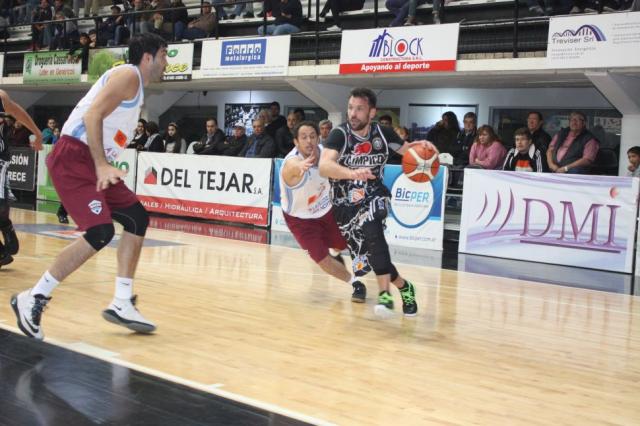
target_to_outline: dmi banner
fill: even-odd
[[[202,43],[200,74],[201,78],[222,77],[247,77],[280,76],[287,75],[289,62],[290,35],[280,36],[216,40],[207,40]]]
[[[459,28],[459,24],[381,28],[375,29],[342,31],[342,37],[339,72],[343,74],[358,73],[424,72],[445,71],[455,71],[456,67]]]
[[[402,172],[401,166],[395,165],[386,165],[384,171],[384,183],[391,192],[391,210],[386,222],[385,236],[390,245],[429,249],[442,250],[444,223],[444,212],[447,176],[448,169],[442,165],[436,178],[431,183],[416,183],[407,178]],[[275,163],[272,205],[272,230],[288,231],[282,212],[279,186],[281,159],[277,159]]]
[[[601,176],[544,174],[536,173],[476,170],[466,169],[459,248],[460,252],[523,260],[631,273],[632,267],[639,184],[640,180],[636,178]]]
[[[595,15],[589,14],[565,17],[554,17],[550,18],[547,53],[547,64],[549,68],[572,68],[617,67],[640,66],[640,16],[640,12],[630,12]]]
[[[147,210],[179,216],[188,216],[206,219],[245,223],[261,226],[269,226],[269,202],[272,165],[272,159],[264,159],[197,156],[162,153],[144,153],[138,155],[138,165],[136,191],[138,197]]]

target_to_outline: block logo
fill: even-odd
[[[154,167],[149,167],[145,172],[144,184],[151,185],[156,185],[157,183],[157,172]]]

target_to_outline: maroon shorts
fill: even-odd
[[[112,223],[111,211],[115,209],[127,208],[138,202],[136,195],[121,181],[100,192],[96,191],[97,179],[95,165],[87,145],[73,137],[62,135],[47,158],[46,162],[51,179],[63,205],[79,227],[83,231],[95,226]]]
[[[303,219],[291,216],[283,212],[284,218],[290,230],[301,247],[308,252],[311,258],[317,263],[326,257],[329,253],[330,248],[341,250],[346,248],[347,244],[338,227],[334,219],[332,209],[321,218]]]

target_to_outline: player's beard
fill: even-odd
[[[364,129],[369,123],[367,121],[366,123],[356,119],[351,119],[350,118],[349,123],[352,129],[356,131],[360,131]]]

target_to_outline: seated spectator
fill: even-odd
[[[277,131],[280,128],[277,122],[273,122],[270,110],[266,109],[263,109],[258,112],[257,118],[261,120],[265,127],[267,133],[273,140]],[[285,120],[285,126],[286,124],[286,118]]]
[[[138,148],[140,150],[150,152],[165,152],[165,143],[163,139],[159,133],[159,128],[158,124],[152,121],[148,121],[146,127],[148,136],[147,140],[142,149]]]
[[[149,10],[151,11],[150,15],[146,21],[142,25],[142,32],[154,32],[160,34],[163,32],[163,26],[166,17],[168,19],[168,12],[158,12],[156,11],[169,8],[170,4],[169,0],[152,0],[150,4]]]
[[[292,150],[294,146],[293,139],[293,130],[298,123],[299,123],[298,118],[295,113],[291,112],[287,117],[286,121],[287,125],[277,130],[275,139],[277,148],[276,157],[283,158]]]
[[[263,6],[263,10],[255,16],[262,18],[266,15],[267,17],[271,17],[279,15],[280,5],[280,0],[265,0],[262,2]]]
[[[263,121],[259,119],[253,120],[253,133],[248,139],[246,144],[240,152],[239,151],[238,157],[256,158],[273,158],[276,152],[276,146],[274,140],[265,132],[265,125]]]
[[[131,148],[139,150],[143,149],[146,143],[148,138],[147,129],[147,121],[143,119],[139,119],[138,122],[133,139],[132,139],[127,148]]]
[[[547,151],[547,159],[549,168],[552,172],[559,173],[588,174],[599,150],[599,142],[586,128],[586,117],[582,112],[575,111],[570,114],[569,124],[569,128],[561,129],[553,138]]]
[[[379,117],[378,122],[379,125],[385,127],[393,127],[393,123],[392,118],[390,115],[381,115],[383,116]]]
[[[227,19],[228,16],[224,8],[224,3],[228,2],[226,0],[213,0],[212,2],[214,6],[215,12],[219,20],[223,20]]]
[[[41,24],[38,22],[44,22],[53,20],[52,8],[50,6],[47,0],[41,0],[39,7],[34,13],[32,21],[33,22],[32,29],[32,50],[38,50],[45,46],[49,45],[51,38],[51,31],[50,24]]]
[[[94,49],[96,48],[105,46],[105,44],[98,38],[97,33],[95,29],[91,29],[88,34],[89,36],[89,49]]]
[[[281,108],[279,102],[273,101],[269,107],[270,118],[267,122],[271,127],[267,126],[267,132],[271,134],[270,132],[272,131],[274,136],[278,129],[282,128],[287,126],[287,119],[280,114]]]
[[[144,32],[142,31],[148,29],[146,23],[149,18],[149,13],[145,13],[143,12],[149,10],[149,6],[142,0],[133,0],[133,8],[128,12],[140,12],[133,15],[128,15],[125,20],[126,20],[130,35],[131,34]]]
[[[29,138],[31,134],[32,134],[30,130],[25,127],[20,121],[16,121],[14,125],[14,129],[9,139],[9,143],[14,146],[30,147],[30,144]]]
[[[469,160],[469,166],[478,168],[491,169],[499,169],[505,161],[506,150],[497,136],[491,126],[485,125],[478,129],[477,137],[470,150]]]
[[[53,131],[53,144],[55,144],[59,139],[61,134],[60,129],[61,128],[56,127]]]
[[[477,133],[477,118],[475,112],[469,112],[464,115],[463,122],[463,129],[458,133],[455,145],[451,148],[449,153],[454,157],[454,166],[465,166],[469,164],[469,155],[470,149],[476,139]]]
[[[280,9],[280,13],[275,18],[274,24],[266,25],[266,35],[264,26],[258,27],[258,34],[262,36],[267,35],[282,35],[300,32],[303,18],[302,15],[302,6],[299,0],[281,0]]]
[[[53,24],[53,35],[49,47],[50,50],[65,49],[70,48],[73,42],[79,39],[79,34],[76,23],[73,20],[58,24]],[[67,19],[63,12],[59,11],[55,15],[55,20],[60,21]]]
[[[551,140],[551,136],[547,133],[546,133],[542,127],[544,122],[543,117],[541,113],[537,111],[532,111],[528,113],[527,122],[527,127],[530,134],[531,139],[533,143],[541,152],[546,158],[546,152],[548,148],[549,144]]]
[[[225,136],[223,131],[218,128],[218,124],[216,118],[209,118],[206,122],[206,133],[199,143],[194,144],[193,149],[194,153],[200,155],[221,155],[225,141]]]
[[[175,31],[177,23],[180,22],[183,27],[187,27],[189,22],[188,11],[187,9],[178,9],[170,12],[169,18],[171,25],[171,34],[175,34]],[[172,8],[182,8],[186,7],[182,0],[172,0],[170,6]]]
[[[88,68],[89,48],[90,41],[89,37],[87,33],[80,33],[78,41],[73,43],[68,53],[68,58],[71,59],[71,57],[80,57],[82,63],[81,67],[82,73],[86,72]]]
[[[528,128],[520,128],[514,133],[515,147],[509,150],[502,168],[503,170],[514,171],[543,172],[547,171],[545,156],[541,152],[533,143]]]
[[[294,109],[293,113],[296,114],[297,118],[298,118],[298,122],[301,122],[306,120],[306,115],[304,109],[300,107]]]
[[[165,149],[167,153],[183,154],[186,153],[187,145],[185,141],[178,132],[178,127],[176,123],[169,123],[164,137],[165,143]]]
[[[247,18],[254,18],[253,8],[253,4],[251,3],[237,2],[239,1],[232,0],[236,5],[233,12],[229,16],[230,19],[235,19],[236,17]]]
[[[225,144],[223,150],[222,155],[229,156],[238,156],[238,154],[245,146],[247,141],[247,137],[245,133],[245,128],[243,123],[235,123],[232,136],[228,137]]]
[[[409,0],[408,2],[409,4],[407,18],[404,24],[405,26],[422,25],[424,24],[417,20],[416,14],[418,3],[422,4],[425,3],[421,0]],[[434,12],[435,10],[435,2],[441,2],[441,0],[434,0]]]
[[[129,31],[125,24],[125,20],[118,5],[113,5],[111,8],[111,16],[107,17],[103,22],[99,24],[99,39],[104,40],[107,46],[117,46],[122,44],[129,36]]]
[[[441,120],[428,132],[426,139],[434,144],[441,153],[450,153],[456,150],[457,138],[460,131],[459,123],[457,117],[453,111],[447,111],[441,116]]]
[[[323,9],[320,14],[320,18],[324,19],[330,9],[332,14],[334,25],[326,29],[332,31],[342,31],[342,25],[340,17],[340,12],[359,10],[363,8],[365,0],[327,0]]]
[[[216,15],[212,13],[210,3],[206,1],[202,3],[201,16],[188,23],[186,27],[182,21],[176,22],[174,29],[176,40],[186,39],[193,40],[199,38],[206,38],[214,31],[216,24]]]
[[[322,144],[326,141],[333,127],[333,125],[331,121],[327,119],[326,119],[319,121],[319,125],[320,137],[319,143]]]
[[[394,15],[394,20],[388,25],[392,27],[404,25],[406,22],[410,22],[409,25],[415,25],[415,19],[417,6],[426,3],[426,0],[387,0],[385,4],[386,8]],[[409,16],[412,19],[409,21]]]
[[[635,146],[628,149],[627,153],[629,164],[627,168],[628,172],[627,171],[627,176],[632,177],[640,177],[640,146]]]
[[[57,127],[57,123],[55,119],[50,117],[47,121],[47,127],[42,130],[42,143],[45,144],[53,144],[54,134],[53,135],[53,130]]]

